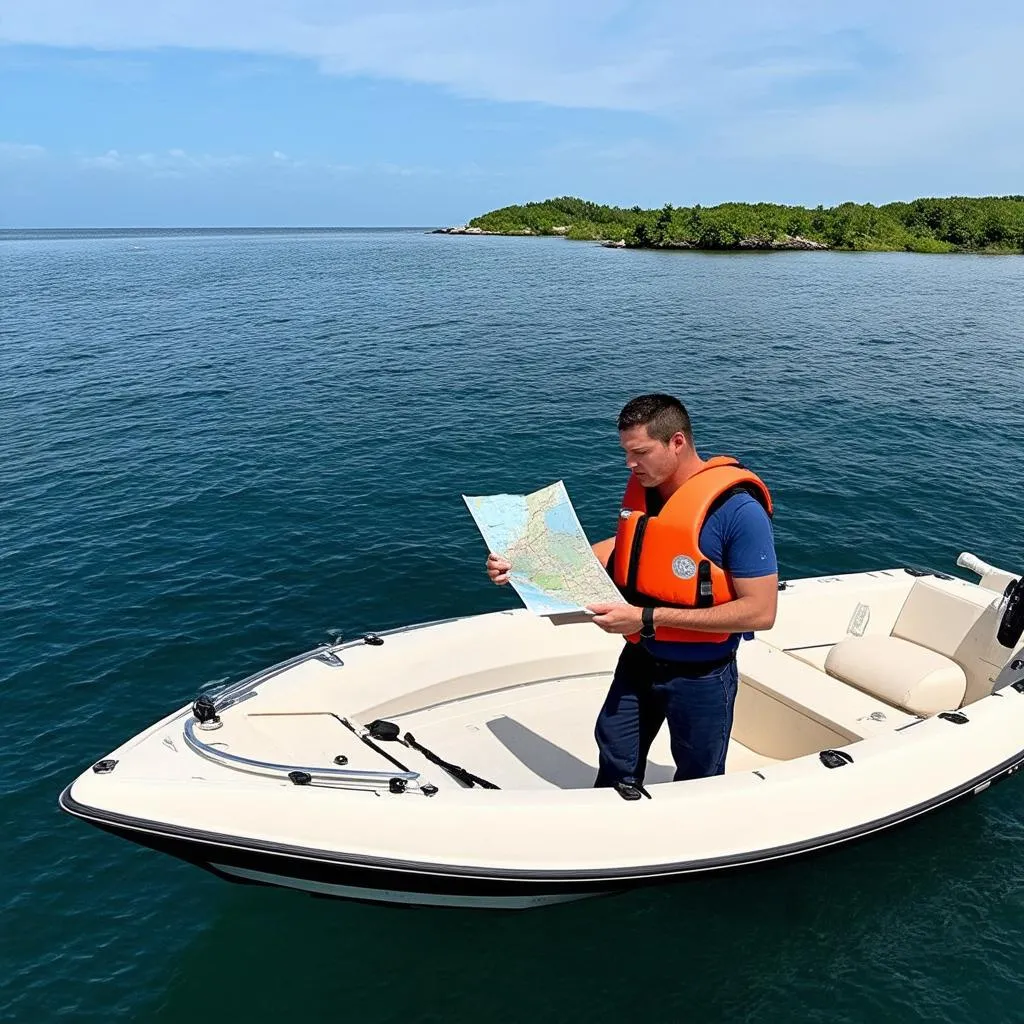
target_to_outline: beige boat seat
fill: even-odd
[[[847,638],[832,646],[825,660],[825,669],[828,674],[892,705],[914,714],[925,716],[958,708],[964,700],[967,686],[966,674],[961,666],[941,653],[894,635],[865,635]]]
[[[770,723],[777,720],[778,706],[788,706],[826,730],[805,730],[805,737],[811,746],[820,740],[819,749],[830,745],[872,737],[915,722],[916,717],[854,686],[845,685],[843,681],[756,638],[741,644],[738,656],[741,680],[769,700],[751,699],[757,695],[742,692],[740,696],[750,713],[745,719],[748,726],[738,738],[754,748],[771,756],[783,758],[795,756],[791,753],[772,753]],[[786,729],[793,730],[792,716],[785,715]],[[751,727],[756,718],[757,728]]]
[[[945,581],[920,578],[915,581],[889,635],[846,637],[829,650],[822,666],[827,673],[895,706],[923,716],[957,708],[991,692],[993,677],[1005,655],[992,652],[998,615],[996,595],[959,581]]]

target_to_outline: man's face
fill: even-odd
[[[669,478],[676,471],[681,450],[686,444],[685,439],[681,433],[674,434],[666,443],[651,437],[645,424],[620,431],[620,443],[625,453],[627,466],[637,478],[641,485],[648,488],[657,486]]]

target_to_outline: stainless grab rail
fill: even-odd
[[[362,637],[357,639],[336,644],[325,644],[269,667],[260,670],[234,683],[227,684],[223,689],[208,694],[214,702],[218,712],[238,702],[242,696],[259,684],[288,669],[313,659],[326,652],[334,653],[363,644]],[[379,632],[378,636],[389,636],[456,621],[461,617],[456,616],[437,620],[397,627]]]
[[[229,753],[204,742],[195,735],[196,719],[187,719],[184,725],[184,738],[187,746],[194,752],[215,762],[223,762],[227,767],[240,768],[254,773],[287,778],[291,772],[298,771],[306,773],[312,777],[343,781],[361,781],[388,785],[392,779],[402,779],[409,782],[419,779],[420,773],[413,771],[380,771],[287,765],[261,761]]]

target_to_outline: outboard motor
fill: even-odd
[[[979,586],[1003,594],[997,612],[999,619],[996,639],[1002,647],[1014,649],[1024,632],[1024,580],[983,560],[970,552],[962,552],[957,559],[957,565],[967,569],[980,577]]]
[[[1006,586],[1001,604],[1002,613],[997,632],[997,639],[1000,645],[1013,650],[1024,634],[1024,579],[1016,579],[1009,582]]]
[[[978,584],[981,588],[1002,594],[1007,584],[1016,579],[1014,574],[1001,569],[987,562],[970,552],[961,552],[956,561],[957,565],[974,573],[980,577]]]

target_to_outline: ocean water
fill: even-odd
[[[1013,780],[978,799],[871,841],[802,862],[520,914],[372,907],[229,884],[89,828],[57,811],[58,791],[90,763],[209,684],[234,679],[321,642],[332,627],[347,633],[515,606],[515,596],[486,583],[483,546],[459,494],[531,490],[562,478],[591,537],[610,535],[625,479],[614,416],[628,397],[657,388],[679,394],[691,410],[700,451],[735,453],[764,476],[777,498],[776,537],[783,578],[917,563],[949,571],[961,549],[1016,570],[1024,569],[1024,257],[806,253],[720,255],[615,251],[557,240],[431,236],[418,232],[0,232],[0,794],[6,826],[0,836],[0,1015],[6,1020],[484,1021],[1024,1021],[1024,783]]]

